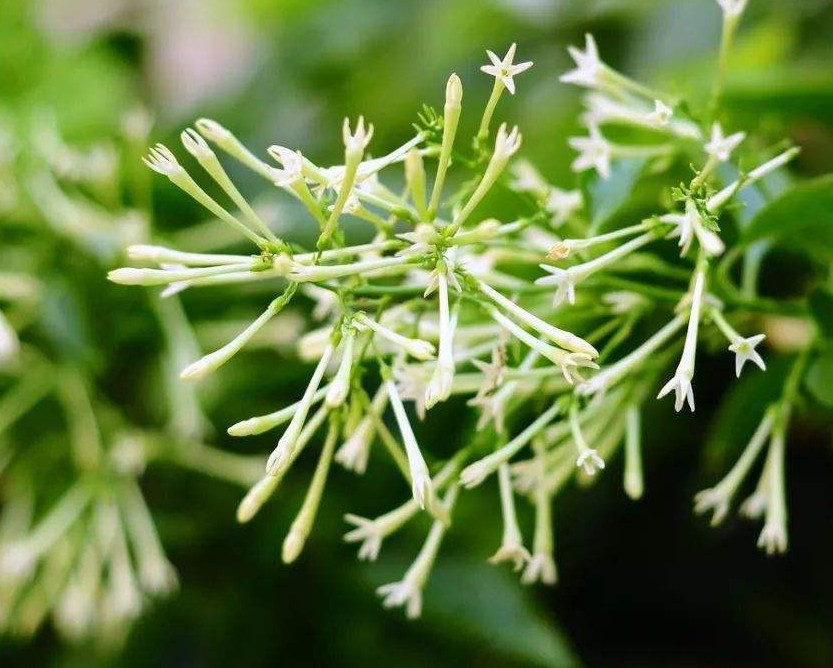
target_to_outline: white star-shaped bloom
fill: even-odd
[[[721,162],[727,161],[734,150],[744,139],[746,132],[738,132],[724,137],[722,128],[719,123],[714,123],[712,127],[710,141],[703,146],[707,154],[715,158]]]
[[[747,361],[751,361],[758,366],[761,370],[765,370],[766,366],[764,361],[760,355],[755,349],[765,338],[765,334],[760,334],[749,337],[740,339],[729,346],[729,350],[736,354],[735,363],[736,376],[739,377],[744,365]]]
[[[662,398],[668,394],[673,390],[675,393],[675,409],[678,413],[683,407],[687,401],[691,411],[694,412],[695,408],[693,392],[690,375],[678,369],[674,376],[660,391],[657,398]]]
[[[571,165],[571,169],[576,172],[581,172],[590,169],[595,169],[600,176],[605,179],[609,178],[611,169],[611,146],[594,124],[588,128],[589,137],[572,137],[568,139],[569,146],[580,153]]]
[[[385,534],[384,529],[377,520],[365,518],[354,514],[345,514],[344,519],[356,528],[349,530],[344,536],[345,543],[361,542],[358,554],[358,558],[362,560],[375,561],[380,551]]]
[[[516,52],[516,44],[513,43],[502,60],[493,51],[487,50],[487,54],[491,62],[491,65],[485,65],[480,68],[484,73],[494,76],[497,80],[501,81],[509,92],[514,95],[515,91],[514,76],[523,72],[532,67],[533,62],[529,61],[517,64],[513,64],[513,60]]]
[[[400,607],[405,607],[406,615],[409,619],[413,619],[417,618],[421,615],[422,605],[422,590],[419,582],[417,582],[415,578],[407,576],[399,582],[383,585],[377,588],[377,595],[383,598],[383,605],[385,608]]]
[[[593,37],[589,33],[585,35],[585,52],[573,46],[568,46],[568,51],[575,63],[576,67],[560,76],[560,81],[564,83],[571,83],[587,87],[594,87],[598,85],[600,73],[603,71],[604,65],[600,58],[597,46]]]
[[[731,497],[731,492],[723,486],[719,485],[712,488],[706,489],[699,492],[694,496],[695,506],[694,510],[698,514],[702,514],[713,510],[711,522],[712,526],[719,525],[725,518],[728,513]]]
[[[537,278],[535,282],[536,285],[556,285],[556,291],[554,297],[554,305],[558,306],[566,300],[569,304],[575,304],[575,285],[569,269],[562,269],[551,265],[541,264],[540,267],[552,275]]]

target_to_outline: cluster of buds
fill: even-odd
[[[308,491],[283,545],[283,561],[294,562],[310,536],[333,460],[359,475],[371,468],[370,451],[378,443],[411,494],[398,508],[372,519],[349,513],[345,541],[359,543],[359,558],[375,560],[385,540],[422,512],[432,519],[424,545],[401,581],[379,588],[385,606],[403,606],[409,618],[420,614],[423,589],[465,490],[496,479],[503,519],[503,538],[491,562],[510,562],[526,583],[556,581],[552,503],[571,480],[597,476],[620,448],[624,450],[624,490],[634,499],[643,495],[640,410],[651,395],[675,393],[675,409],[694,408],[695,357],[704,328],[726,334],[740,373],[746,359],[765,367],[755,348],[763,336],[742,337],[729,322],[744,318],[743,308],[722,302],[710,289],[715,266],[725,250],[716,221],[737,192],[787,163],[796,153],[790,149],[718,191],[717,165],[730,159],[744,135],[724,136],[720,127],[685,116],[667,95],[655,93],[604,65],[591,35],[584,51],[569,49],[578,66],[561,80],[589,88],[588,137],[569,140],[580,152],[574,170],[595,169],[601,179],[609,177],[622,157],[669,163],[679,158],[702,166],[689,185],[674,191],[684,211],[664,211],[629,226],[603,232],[589,225],[581,192],[550,185],[528,161],[513,162],[522,142],[518,127],[492,123],[503,90],[515,93],[515,78],[533,64],[514,64],[515,45],[481,69],[496,80],[477,127],[471,160],[458,160],[474,173],[450,197],[443,192],[455,145],[464,91],[457,75],[449,77],[442,115],[429,109],[411,140],[379,158],[366,157],[374,129],[363,121],[344,124],[344,164],[322,167],[298,151],[274,145],[267,153],[276,163],[258,157],[217,122],[203,119],[182,135],[183,143],[241,212],[235,215],[205,192],[164,145],[154,148],[146,162],[257,247],[253,254],[199,254],[163,247],[133,246],[129,257],[152,266],[111,271],[110,280],[126,284],[194,288],[229,283],[273,281],[281,292],[254,321],[229,342],[184,369],[185,379],[200,378],[228,361],[292,300],[311,299],[322,323],[299,341],[299,357],[315,364],[309,383],[297,403],[233,424],[227,432],[240,438],[285,426],[257,482],[238,506],[239,521],[250,521],[322,430],[324,436]],[[315,248],[307,250],[272,233],[242,199],[219,165],[209,143],[259,174],[305,207],[319,234]],[[443,462],[419,439],[414,417],[428,420],[435,405],[463,395],[478,414],[477,433]],[[765,485],[767,524],[763,546],[777,551],[785,547],[782,465],[788,398],[763,436],[756,435],[748,460],[756,455],[763,437],[773,435]],[[517,199],[520,215],[506,222],[483,216],[486,195],[504,187]],[[611,122],[655,134],[652,142],[629,145],[608,143],[600,129]],[[515,510],[517,497],[528,498],[535,510],[534,537],[528,550]],[[698,497],[698,507],[720,507],[747,465],[715,494]],[[673,266],[652,250],[679,236],[683,254]],[[400,192],[382,183],[381,171],[401,166],[406,187]],[[682,353],[672,379],[663,385],[661,376],[682,345]],[[635,330],[665,322],[644,340]],[[639,279],[622,276],[635,268],[644,270]],[[433,184],[424,165],[435,159]],[[636,340],[629,353],[619,349]]]

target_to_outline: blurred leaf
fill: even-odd
[[[820,288],[815,290],[809,295],[808,302],[810,312],[814,319],[823,337],[829,339],[833,339],[833,295],[830,291]]]
[[[594,178],[585,182],[585,198],[590,212],[591,230],[596,231],[602,228],[607,221],[627,202],[642,171],[646,160],[641,159],[626,159],[614,162],[609,179]]]
[[[573,667],[581,665],[569,644],[553,621],[543,616],[528,595],[506,571],[479,560],[454,559],[447,557],[437,561],[425,599],[427,619],[441,623],[447,631],[465,636],[492,651],[533,665],[556,668]]]
[[[823,404],[829,407],[833,407],[833,383],[830,382],[833,377],[833,350],[826,350],[813,361],[809,369],[805,378],[805,385],[814,398]]]
[[[746,245],[766,238],[781,245],[804,251],[809,254],[826,258],[833,254],[833,175],[826,175],[796,186],[762,208],[750,221],[742,236],[742,240]]]

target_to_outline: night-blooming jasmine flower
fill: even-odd
[[[499,564],[507,561],[511,562],[515,571],[520,571],[531,558],[529,551],[524,547],[521,533],[518,525],[508,463],[499,467],[498,474],[501,504],[504,525],[501,544],[497,551],[488,561],[493,564]]]
[[[588,87],[595,87],[600,85],[601,81],[600,76],[605,67],[599,56],[598,48],[592,35],[588,33],[585,37],[585,52],[573,46],[568,46],[568,51],[577,66],[572,70],[561,75],[559,80],[564,83],[570,83]]]
[[[687,401],[691,411],[695,410],[693,391],[691,383],[694,374],[696,350],[699,324],[705,285],[705,268],[699,268],[696,273],[692,293],[688,327],[682,356],[674,376],[660,391],[657,398],[662,398],[673,390],[676,396],[675,401],[675,409],[678,413]]]
[[[594,168],[600,176],[605,179],[609,178],[611,171],[611,163],[612,149],[610,144],[595,125],[588,127],[589,137],[572,137],[568,139],[568,145],[580,153],[571,165],[572,171],[579,172]]]
[[[455,371],[455,365],[453,355],[454,323],[450,313],[448,283],[444,269],[438,266],[437,271],[437,277],[439,308],[439,348],[436,366],[425,392],[425,406],[429,409],[441,401],[445,401],[450,395]]]
[[[713,526],[721,523],[727,514],[732,500],[737,492],[764,446],[772,431],[774,420],[774,414],[772,410],[768,410],[740,457],[726,476],[714,487],[701,491],[695,495],[695,512],[702,514],[709,511],[714,511],[711,522]]]
[[[376,432],[376,425],[387,404],[388,396],[384,386],[380,386],[369,408],[369,413],[363,417],[353,431],[335,454],[334,459],[346,469],[361,475],[365,472],[369,456],[371,443]]]
[[[647,232],[590,261],[564,269],[547,264],[542,264],[538,266],[552,275],[536,279],[535,284],[540,285],[556,285],[556,290],[553,302],[556,307],[565,301],[571,304],[575,304],[575,284],[613,263],[654,240],[655,236],[653,232]]]
[[[415,501],[421,509],[431,508],[435,502],[435,494],[431,478],[409,421],[395,382],[389,378],[385,383],[389,397],[404,444],[407,455],[413,495]]]
[[[751,361],[758,366],[761,370],[765,370],[766,366],[764,361],[760,355],[755,349],[765,338],[765,334],[760,334],[738,340],[734,342],[729,346],[729,350],[736,355],[735,365],[736,375],[738,378],[746,361]]]
[[[537,478],[534,489],[535,511],[535,530],[533,540],[533,552],[521,577],[521,583],[528,585],[538,582],[549,585],[555,584],[557,580],[557,571],[554,556],[554,542],[552,522],[551,496],[545,483],[546,471],[545,455],[542,448],[536,447]]]
[[[714,158],[720,162],[724,162],[728,160],[731,154],[744,139],[747,133],[743,132],[738,132],[728,136],[724,136],[721,125],[716,122],[712,127],[710,141],[704,145],[704,149],[709,156]]]
[[[480,68],[486,74],[493,76],[503,84],[510,93],[514,95],[515,91],[514,76],[523,72],[532,67],[533,62],[529,61],[517,64],[513,64],[517,44],[513,43],[502,60],[493,52],[489,50],[486,51],[492,65],[485,65]]]
[[[703,218],[696,205],[692,200],[687,200],[684,214],[666,214],[658,218],[662,222],[672,224],[676,226],[669,236],[674,237],[679,237],[679,245],[681,249],[681,257],[686,255],[690,249],[695,238],[696,238],[701,249],[709,256],[717,256],[722,254],[725,249],[724,243],[716,233],[705,225]]]
[[[579,424],[578,407],[577,403],[573,403],[571,407],[569,416],[571,432],[574,444],[578,451],[578,456],[576,462],[576,466],[583,469],[589,475],[594,475],[597,470],[605,469],[605,463],[596,450],[589,447],[585,440]]]
[[[765,523],[758,540],[758,547],[765,550],[768,555],[785,552],[788,545],[786,498],[785,494],[784,461],[785,439],[782,423],[772,435],[766,466],[767,497],[765,513]]]
[[[267,473],[274,476],[278,474],[287,463],[295,448],[308,413],[314,402],[314,398],[333,353],[333,347],[330,343],[325,349],[320,359],[298,406],[286,430],[268,459],[266,468]]]
[[[427,538],[419,554],[401,581],[381,586],[377,590],[377,594],[383,598],[383,605],[387,608],[404,606],[406,610],[406,616],[410,619],[414,619],[420,616],[422,608],[422,593],[431,571],[445,533],[447,529],[447,525],[439,520],[435,520],[432,525]],[[447,512],[451,511],[456,500],[459,488],[455,485],[450,488],[445,497],[443,504]]]

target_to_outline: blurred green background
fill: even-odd
[[[721,470],[722,456],[703,448],[715,428],[715,409],[744,411],[732,398],[730,366],[709,361],[701,374],[697,414],[674,416],[656,407],[646,414],[647,496],[635,505],[621,494],[618,474],[602,476],[592,491],[571,488],[559,501],[555,514],[560,583],[554,589],[524,590],[509,573],[485,563],[499,539],[499,507],[491,489],[467,494],[427,590],[424,618],[414,623],[381,608],[372,590],[403,571],[419,544],[426,526],[411,527],[384,548],[378,564],[362,565],[341,541],[344,510],[367,514],[387,510],[398,497],[396,473],[374,466],[362,480],[337,470],[327,491],[315,532],[299,564],[287,569],[278,559],[283,534],[298,506],[308,475],[288,480],[286,490],[250,525],[238,526],[233,514],[243,488],[163,465],[150,467],[141,482],[168,552],[180,575],[180,592],[151,606],[121,647],[109,650],[62,643],[47,626],[29,641],[0,637],[1,666],[523,666],[828,667],[833,665],[833,468],[829,432],[805,419],[790,439],[791,551],[783,558],[767,559],[755,549],[755,529],[734,520],[715,531],[691,514],[691,495]],[[572,184],[566,137],[576,132],[580,96],[557,79],[570,66],[565,47],[592,30],[607,63],[698,101],[706,96],[720,32],[720,9],[711,0],[5,0],[0,7],[0,116],[18,138],[25,163],[31,127],[45,115],[53,116],[67,141],[80,145],[121,134],[125,117],[142,107],[154,117],[151,139],[174,143],[178,132],[200,115],[216,118],[258,151],[273,143],[298,147],[319,163],[338,162],[341,118],[362,114],[376,125],[375,147],[392,147],[407,138],[421,102],[440,105],[447,75],[455,70],[465,83],[464,122],[470,128],[489,92],[492,81],[478,72],[487,47],[500,53],[516,40],[520,59],[536,62],[498,113],[522,126],[526,154],[559,186]],[[730,69],[725,104],[735,126],[759,128],[772,137],[788,136],[804,149],[797,168],[807,176],[833,171],[833,2],[826,0],[750,0]],[[107,284],[103,277],[119,256],[112,240],[106,252],[51,238],[45,229],[30,239],[44,249],[32,270],[48,282],[58,305],[41,313],[43,347],[84,362],[102,394],[138,425],[164,426],[165,418],[152,389],[163,347],[147,293]],[[233,421],[272,410],[296,396],[309,370],[293,361],[285,331],[283,344],[243,355],[199,392],[214,430],[206,440],[226,450],[258,456],[271,450],[272,435],[233,441],[223,431]],[[184,296],[202,343],[224,339],[219,320],[243,321],[259,312],[268,296],[262,289],[224,289]],[[163,180],[145,177],[152,186],[155,229],[182,242],[207,235],[199,209]],[[244,193],[272,208],[289,235],[293,213],[251,173],[231,172]],[[449,443],[466,425],[455,418],[463,405],[452,403],[427,422],[424,439]],[[15,212],[0,219],[0,243],[17,235]],[[129,154],[122,169],[139,171],[138,156]],[[135,205],[145,192],[138,187],[124,196]],[[19,429],[43,430],[34,418]]]

